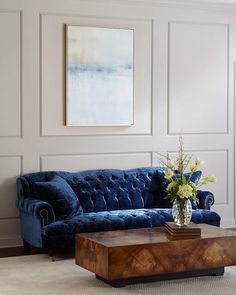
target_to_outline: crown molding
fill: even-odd
[[[185,8],[208,9],[220,11],[229,11],[235,14],[236,10],[236,0],[80,0],[82,1],[99,3],[108,4],[112,4],[111,3],[119,5],[125,5],[123,4],[129,5],[152,6],[162,7],[181,8],[179,7]]]
[[[143,3],[162,4],[166,4],[189,5],[215,5],[213,6],[218,5],[222,6],[228,5],[226,6],[231,5],[236,6],[236,0],[123,0],[126,2],[138,2]],[[119,0],[115,0],[116,2],[121,1]]]

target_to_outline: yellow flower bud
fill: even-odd
[[[175,167],[174,163],[170,160],[168,161],[167,162],[167,167],[171,169],[173,169]]]
[[[164,171],[165,177],[165,179],[170,180],[172,178],[173,174],[174,174],[172,170],[168,169]]]

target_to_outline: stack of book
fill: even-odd
[[[196,238],[201,236],[201,228],[198,227],[197,224],[190,222],[189,225],[185,226],[178,226],[173,222],[165,222],[165,228],[167,233],[173,238],[179,239],[184,238]]]

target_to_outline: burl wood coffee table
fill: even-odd
[[[156,280],[173,279],[196,276],[209,275],[223,275],[225,266],[236,265],[236,232],[229,230],[221,229],[217,227],[201,224],[202,233],[201,237],[188,239],[172,240],[166,233],[164,228],[150,228],[90,233],[76,235],[76,264],[96,274],[96,277],[106,282],[115,287],[119,287],[133,283],[148,282]]]

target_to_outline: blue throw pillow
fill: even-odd
[[[164,172],[165,168],[159,168],[152,176],[149,188],[150,193],[153,195],[154,201],[154,206],[155,206],[159,208],[171,208],[172,204],[169,199],[164,199],[167,194],[166,189],[168,185],[168,183],[165,178]],[[201,177],[202,172],[201,171],[197,171],[192,174],[191,181],[195,183],[196,184],[198,183]],[[193,200],[191,200],[193,210],[198,208],[196,202]],[[186,179],[190,176],[190,173],[185,173],[184,175]]]
[[[58,219],[64,219],[72,216],[77,213],[82,212],[82,208],[77,196],[66,180],[56,175],[53,179],[47,182],[36,182],[35,187],[39,195],[38,198],[49,203],[53,207],[55,214]]]

